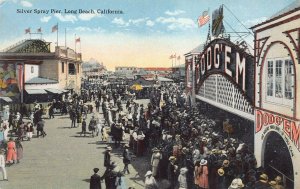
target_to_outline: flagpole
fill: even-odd
[[[76,33],[75,36],[75,41],[74,39],[75,43],[75,54],[76,52]]]
[[[65,47],[67,47],[67,41],[66,28],[65,29]]]
[[[80,44],[80,54],[81,52],[81,38],[79,42]]]

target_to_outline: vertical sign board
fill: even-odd
[[[263,141],[265,138],[266,134],[270,131],[275,131],[280,134],[288,146],[288,147],[293,157],[294,151],[293,153],[293,149],[296,149],[299,153],[300,151],[300,145],[299,141],[300,135],[300,122],[272,113],[258,109],[256,109],[255,114],[256,121],[255,132],[257,134],[261,134],[261,140]]]

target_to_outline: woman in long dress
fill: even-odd
[[[16,155],[16,146],[14,141],[13,138],[10,138],[8,143],[7,144],[7,154],[6,163],[14,163],[12,162],[16,161],[17,158],[16,157],[17,153]]]
[[[21,141],[18,139],[16,139],[16,143],[15,141],[16,147],[17,158],[17,162],[18,164],[23,157],[23,147]]]

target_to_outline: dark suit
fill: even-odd
[[[106,151],[104,155],[104,165],[106,168],[110,166],[110,161],[111,157],[108,151]]]
[[[95,174],[91,176],[90,181],[90,189],[101,189],[101,179],[100,179],[101,177],[97,174],[95,172]]]

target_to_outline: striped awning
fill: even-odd
[[[26,92],[29,94],[47,94],[47,92],[43,89],[26,89]]]

